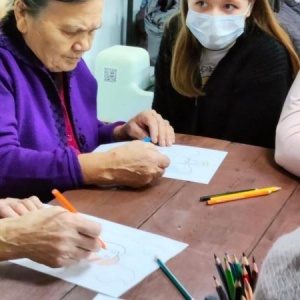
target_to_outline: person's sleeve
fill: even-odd
[[[104,124],[103,122],[99,121],[98,124],[98,128],[99,144],[105,144],[115,142],[117,141],[114,138],[113,132],[115,128],[122,125],[126,123],[127,122],[121,121],[120,121],[108,124]]]
[[[224,139],[237,140],[242,143],[248,143],[269,148],[274,148],[275,144],[275,134],[276,128],[284,102],[292,81],[292,70],[289,56],[283,46],[278,43],[270,43],[267,48],[265,45],[268,41],[262,41],[263,45],[261,48],[258,42],[256,48],[251,51],[247,61],[244,62],[243,67],[237,77],[236,84],[232,95],[234,104],[228,113],[232,116],[231,121],[225,131]]]
[[[277,128],[276,134],[275,155],[275,159],[277,163],[290,172],[300,177],[300,72],[299,72],[289,92],[283,108]]]
[[[51,199],[51,189],[57,188],[63,191],[69,189],[74,189],[79,187],[83,184],[83,180],[81,171],[77,156],[74,150],[68,147],[64,148],[58,148],[54,151],[37,151],[21,147],[17,130],[18,124],[15,107],[14,92],[13,88],[14,82],[7,73],[5,67],[0,60],[0,167],[0,197],[18,197],[22,198],[33,195],[37,195],[44,201]]]
[[[166,26],[161,42],[159,52],[156,63],[155,68],[155,84],[154,97],[152,107],[157,113],[161,114],[163,118],[169,120],[170,118],[170,112],[168,104],[169,92],[171,83],[170,82],[171,58],[171,36],[170,38],[171,33],[168,26]]]
[[[280,237],[272,246],[264,260],[258,277],[253,300],[294,299],[299,298],[294,296],[299,294],[299,270],[300,248],[300,228],[297,229]]]

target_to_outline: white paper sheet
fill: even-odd
[[[134,286],[158,268],[157,264],[154,259],[156,255],[165,262],[185,249],[187,244],[157,235],[125,226],[102,219],[82,214],[84,216],[102,224],[102,232],[101,237],[107,246],[107,250],[100,250],[95,257],[91,259],[82,261],[77,265],[64,268],[53,269],[43,265],[34,262],[28,259],[24,259],[12,260],[11,262],[60,278],[64,280],[109,296],[118,297]]]
[[[123,300],[120,298],[116,298],[108,296],[101,294],[99,294],[92,299],[94,300],[114,300],[118,299],[119,300]]]
[[[180,145],[174,145],[170,147],[157,147],[158,151],[168,156],[171,162],[169,167],[166,170],[163,177],[188,181],[206,184],[208,184],[218,169],[220,165],[226,156],[228,152],[223,151],[208,149],[204,148]],[[105,144],[100,146],[93,151],[95,152],[103,152],[124,144],[124,142],[117,143]]]

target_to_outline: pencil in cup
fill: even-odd
[[[252,278],[252,286],[253,290],[255,289],[258,276],[258,269],[254,256],[252,260],[253,264],[252,273],[251,272]]]
[[[233,262],[234,267],[236,272],[237,278],[237,279],[239,282],[242,278],[242,267],[240,263],[235,254],[232,256],[234,257]]]
[[[224,269],[225,275],[229,290],[229,295],[231,300],[234,300],[235,298],[235,285],[231,269],[226,257],[224,259]]]
[[[64,207],[69,211],[73,213],[77,213],[77,211],[73,205],[68,201],[64,195],[60,193],[57,189],[53,189],[52,192],[52,193],[55,197],[60,203],[60,204]],[[104,249],[107,249],[106,244],[98,237],[97,237],[100,247]]]
[[[241,297],[244,293],[242,285],[240,281],[236,281],[235,284],[235,300],[241,300]]]
[[[257,189],[252,191],[244,192],[216,197],[212,197],[211,200],[207,201],[207,205],[211,205],[223,203],[228,202],[256,197],[265,195],[269,195],[269,194],[277,191],[281,189],[280,187],[268,187],[270,188]]]
[[[216,290],[220,299],[221,300],[228,300],[227,294],[225,292],[221,284],[218,279],[214,276],[213,277],[215,282]]]
[[[244,288],[246,296],[246,298],[251,300],[252,298],[253,300],[253,291],[251,286],[248,280],[246,278],[244,281]]]
[[[216,267],[222,282],[228,296],[229,299],[230,297],[230,293],[226,278],[224,269],[222,264],[220,260],[216,255],[215,253],[214,255],[215,261],[215,265]]]
[[[225,252],[225,256],[228,262],[233,276],[234,282],[238,279],[237,276],[237,274],[231,259],[229,254]]]
[[[252,287],[253,285],[253,283],[251,271],[249,262],[246,255],[244,254],[246,253],[241,254],[243,255],[242,258],[242,265],[246,267],[245,268],[247,272],[249,279],[248,281]]]

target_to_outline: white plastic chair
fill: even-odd
[[[117,45],[104,50],[98,54],[96,59],[95,74],[98,84],[97,107],[97,115],[100,120],[106,122],[127,121],[140,112],[151,108],[153,99],[153,92],[145,90],[151,85],[150,70],[150,61],[148,52],[144,49],[136,47]]]

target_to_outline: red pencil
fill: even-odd
[[[249,276],[245,267],[245,265],[243,265],[242,268],[242,278],[244,283],[244,280],[247,280],[249,283]]]
[[[250,265],[246,255],[245,254],[244,252],[242,258],[242,263],[245,267],[247,271],[249,279],[248,277],[248,281],[252,287],[252,278],[251,274]]]

